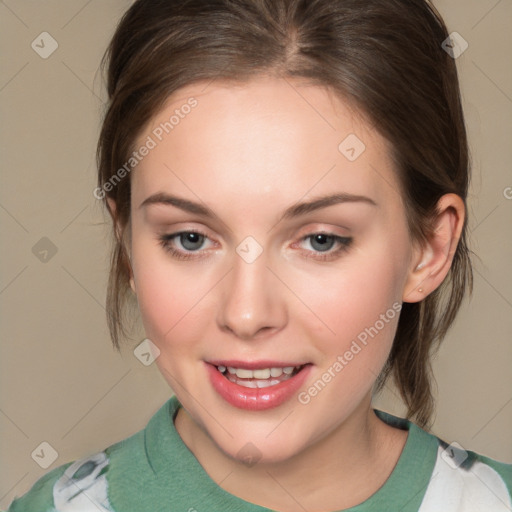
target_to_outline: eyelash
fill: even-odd
[[[334,238],[335,243],[340,244],[339,248],[333,251],[324,253],[320,252],[316,252],[317,255],[307,255],[304,257],[314,259],[318,261],[332,261],[348,250],[352,244],[353,240],[351,237],[345,237],[322,231],[312,233],[301,238],[300,243],[317,235],[323,235]],[[208,236],[200,231],[192,230],[187,230],[169,234],[167,234],[158,236],[158,241],[165,251],[171,254],[172,257],[178,260],[193,260],[202,258],[194,255],[197,251],[187,253],[176,249],[171,246],[172,240],[181,235],[193,233],[203,237],[208,238]]]

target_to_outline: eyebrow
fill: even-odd
[[[280,220],[287,220],[305,215],[314,211],[338,204],[345,203],[362,203],[377,207],[377,203],[370,198],[364,196],[345,193],[338,193],[320,197],[307,202],[297,203],[286,209],[283,213]],[[156,204],[173,206],[190,213],[212,218],[218,218],[218,216],[210,209],[204,205],[189,200],[165,193],[160,192],[146,198],[139,207],[140,208]]]

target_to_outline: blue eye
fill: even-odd
[[[208,237],[206,234],[196,231],[184,231],[160,236],[159,235],[158,240],[161,246],[174,258],[180,260],[188,260],[202,258],[208,256],[201,256],[201,248]],[[353,239],[348,237],[343,237],[330,233],[317,232],[306,236],[301,239],[301,242],[308,240],[313,250],[306,250],[306,258],[312,258],[321,261],[326,261],[336,259],[342,252],[347,251],[352,243]],[[176,247],[178,241],[183,249],[177,248]],[[333,251],[332,249],[337,246],[339,247]]]
[[[353,240],[351,237],[343,237],[329,233],[314,233],[303,238],[302,241],[309,240],[311,246],[314,250],[314,254],[308,255],[305,257],[317,259],[321,261],[325,261],[337,258],[339,254],[347,250],[350,246]],[[333,251],[330,250],[335,246],[338,245],[337,249]]]
[[[185,231],[181,232],[165,235],[159,237],[160,245],[176,259],[185,260],[195,257],[187,253],[187,251],[192,252],[198,252],[207,237],[205,234],[194,231]],[[180,244],[185,250],[185,251],[174,248],[175,243],[175,239],[178,239]]]
[[[328,235],[323,233],[319,233],[314,235],[309,235],[308,238],[310,241],[311,245],[315,250],[324,251],[329,251],[335,244],[336,240],[333,235]]]
[[[192,251],[196,250],[200,248],[204,242],[205,236],[199,233],[195,232],[184,232],[176,235],[179,239],[180,244],[188,251]]]

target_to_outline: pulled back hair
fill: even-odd
[[[125,309],[129,294],[130,265],[126,245],[130,214],[130,178],[122,179],[114,186],[107,186],[114,175],[129,159],[136,137],[175,91],[194,82],[224,79],[242,82],[263,74],[287,78],[300,77],[331,89],[366,117],[390,144],[412,239],[422,245],[432,233],[438,200],[446,193],[458,194],[466,204],[469,178],[469,154],[455,61],[440,46],[449,35],[445,24],[435,7],[425,0],[136,0],[121,20],[104,58],[109,100],[98,144],[98,186],[116,227],[107,294],[107,318],[113,344],[119,350],[121,337],[127,337]],[[431,357],[454,320],[466,291],[472,292],[472,271],[467,244],[467,215],[449,273],[441,285],[421,302],[403,304],[390,356],[377,382],[377,392],[391,374],[407,408],[407,417],[426,429],[430,424],[433,408]],[[106,197],[115,201],[115,211],[109,208]]]

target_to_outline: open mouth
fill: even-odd
[[[244,368],[227,367],[222,365],[215,366],[222,375],[232,383],[248,388],[263,388],[275,386],[292,378],[303,369],[306,365],[280,367],[273,367],[257,369],[252,370]]]
[[[206,371],[213,389],[218,395],[230,404],[241,409],[259,411],[279,406],[292,398],[305,383],[313,368],[313,363],[302,363],[296,364],[286,361],[264,361],[252,362],[237,360],[218,360],[216,361],[205,362]]]

